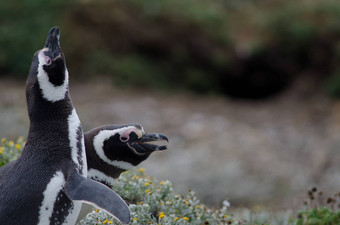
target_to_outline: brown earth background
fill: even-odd
[[[302,205],[308,189],[316,185],[326,193],[332,194],[339,190],[340,184],[340,137],[340,102],[325,96],[315,88],[305,88],[318,85],[317,83],[311,84],[303,76],[286,91],[269,99],[256,101],[234,100],[219,96],[199,96],[182,92],[166,92],[116,88],[106,78],[100,77],[90,81],[71,80],[70,89],[72,99],[85,130],[106,124],[138,123],[142,124],[146,132],[157,132],[165,134],[170,141],[167,151],[155,153],[140,166],[146,168],[149,175],[154,176],[159,180],[171,180],[176,192],[185,194],[189,189],[193,189],[204,203],[213,206],[219,206],[225,198],[234,206],[252,207],[258,205],[275,209],[297,208]],[[0,79],[0,137],[15,139],[19,136],[26,136],[29,124],[27,114],[25,98],[25,84],[24,80]]]

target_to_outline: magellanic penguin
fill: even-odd
[[[138,165],[149,157],[152,152],[166,150],[168,146],[162,145],[156,145],[155,142],[168,142],[168,138],[162,134],[152,133],[145,133],[143,127],[138,124],[126,124],[124,125],[107,125],[96,128],[84,133],[86,154],[87,155],[88,169],[88,178],[95,180],[104,184],[110,188],[112,188],[114,183],[121,173]],[[95,209],[91,206],[83,203],[81,211],[78,217],[77,222],[81,220],[90,212]],[[0,178],[14,165],[14,161],[0,168]]]
[[[111,188],[116,180],[122,172],[129,170],[138,165],[149,157],[152,152],[166,150],[168,146],[162,145],[157,145],[165,141],[168,142],[168,138],[162,134],[152,133],[146,133],[141,125],[137,124],[126,124],[124,125],[107,125],[96,128],[84,133],[85,140],[85,144],[88,166],[88,178],[95,180],[104,184]],[[77,222],[84,218],[87,214],[93,210],[93,207],[88,205],[83,204],[81,211],[78,218]]]
[[[26,94],[30,126],[25,147],[22,154],[0,178],[0,224],[25,224],[30,225],[75,224],[83,201],[104,210],[116,217],[123,223],[127,223],[131,220],[128,206],[117,194],[101,183],[87,179],[87,163],[81,124],[70,99],[68,87],[68,74],[64,56],[59,45],[59,28],[53,27],[49,33],[44,48],[34,54],[26,85]]]
[[[118,177],[123,172],[129,170],[138,165],[149,157],[152,152],[166,150],[168,146],[164,145],[158,145],[154,142],[164,141],[168,142],[168,138],[162,134],[152,133],[145,133],[143,127],[138,124],[128,124],[124,125],[111,125],[99,127],[89,131],[84,134],[88,166],[88,177],[104,184],[111,188]]]

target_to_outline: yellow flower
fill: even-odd
[[[145,168],[141,168],[137,171],[141,173],[145,172]]]
[[[20,149],[21,147],[21,145],[20,144],[16,144],[15,147],[16,149]]]
[[[137,221],[138,219],[137,218],[133,218],[133,221]]]
[[[113,223],[113,220],[109,220],[108,223],[111,224]]]
[[[146,193],[150,195],[152,194],[152,191],[149,189],[145,190],[145,194]]]
[[[2,138],[1,142],[3,145],[6,141],[6,139],[4,138]]]
[[[160,185],[162,185],[166,182],[162,181],[161,180]]]
[[[151,184],[150,183],[147,182],[143,185],[147,186]]]
[[[103,222],[105,224],[109,221],[107,219]]]
[[[197,209],[198,209],[201,207],[199,206],[194,207]]]
[[[228,218],[228,215],[226,214],[225,213],[224,218]]]
[[[18,141],[24,141],[25,138],[22,136],[21,135],[18,139]]]
[[[164,218],[165,215],[164,212],[160,212],[159,217],[160,218]]]
[[[2,154],[4,149],[4,147],[0,147],[0,154]]]
[[[178,219],[179,221],[179,217],[177,217],[174,219],[175,223]]]
[[[99,211],[99,209],[96,209],[95,212],[98,213]]]
[[[183,220],[189,221],[189,218],[187,217],[183,217]]]
[[[13,141],[9,141],[8,145],[9,143],[9,147],[10,145],[11,147],[15,144],[14,143]]]

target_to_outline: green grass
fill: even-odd
[[[330,197],[323,197],[323,193],[314,188],[308,192],[308,198],[304,205],[305,209],[297,213],[291,211],[275,213],[268,210],[258,209],[234,209],[230,205],[228,201],[221,201],[223,205],[219,208],[209,208],[200,201],[192,189],[185,196],[174,193],[171,181],[166,180],[162,181],[158,181],[154,178],[148,176],[143,168],[141,168],[123,173],[119,178],[113,188],[120,196],[129,203],[132,218],[130,224],[148,225],[146,224],[175,225],[189,224],[198,225],[217,225],[221,224],[242,225],[340,225],[340,192]],[[25,144],[25,139],[21,136],[15,142],[2,138],[0,148],[0,167],[13,160],[17,159],[20,155]],[[88,216],[77,224],[82,225],[121,224],[111,216],[100,210],[97,209],[87,215]]]
[[[311,225],[339,225],[340,223],[340,211],[336,212],[327,207],[320,207],[322,208],[313,209],[308,211],[304,211],[300,213],[300,217],[297,221],[296,225],[302,225],[306,224]]]
[[[301,211],[296,222],[296,225],[340,225],[340,192],[333,195],[329,197],[324,197],[322,191],[318,191],[317,188],[313,188],[308,191],[308,199],[305,203],[305,210]]]

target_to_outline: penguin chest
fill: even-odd
[[[75,224],[75,223],[80,211],[82,203],[73,201],[68,198],[64,191],[64,188],[67,181],[67,171],[73,168],[59,168],[60,170],[56,171],[46,186],[45,190],[43,193],[43,201],[42,201],[39,213],[39,225],[52,224],[57,225],[61,225]],[[71,159],[77,170],[82,176],[87,177],[87,165],[86,156],[83,133],[80,121],[74,108],[67,119],[68,129],[68,139]]]
[[[43,193],[43,200],[39,210],[39,214],[38,225],[44,225],[49,224],[58,225],[75,224],[76,219],[80,211],[81,207],[81,203],[74,202],[67,197],[64,191],[65,183],[66,185],[66,180],[64,175],[61,171],[57,171],[52,177],[48,183],[44,192]]]

